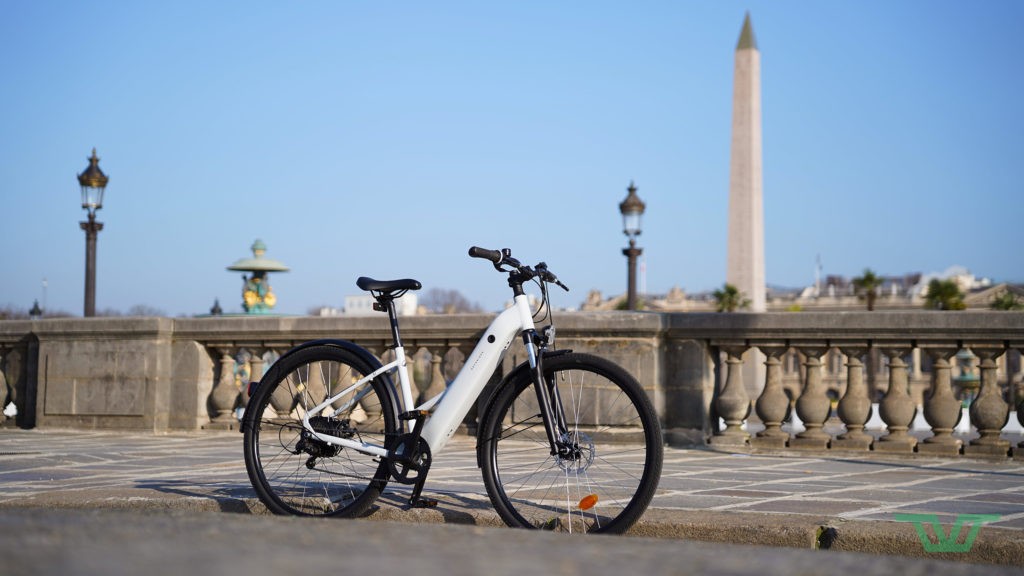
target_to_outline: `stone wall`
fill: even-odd
[[[890,394],[893,373],[897,374],[895,396],[907,395],[912,410],[932,395],[936,380],[913,358],[945,358],[945,377],[957,378],[956,368],[948,363],[954,352],[968,347],[983,354],[976,371],[986,376],[1009,410],[1016,407],[1021,376],[1020,350],[1024,345],[1024,313],[990,312],[709,313],[586,312],[557,314],[556,347],[597,354],[620,364],[636,377],[653,401],[670,439],[735,443],[746,448],[758,445],[759,432],[746,432],[746,421],[763,426],[775,413],[759,418],[758,402],[769,404],[760,388],[736,390],[727,385],[741,367],[732,359],[755,347],[769,358],[760,382],[775,376],[788,393],[780,397],[772,387],[768,396],[782,402],[787,420],[772,420],[773,435],[804,405],[804,413],[818,415],[831,398],[834,418],[836,400],[849,394],[847,382],[878,381],[875,402]],[[390,336],[385,316],[356,318],[284,317],[140,318],[56,319],[0,322],[0,401],[18,406],[18,416],[1,421],[0,425],[141,429],[158,431],[237,426],[233,410],[245,402],[242,383],[259,377],[275,358],[296,344],[313,339],[337,338],[355,341],[379,356],[386,355]],[[408,354],[416,361],[416,384],[420,391],[437,390],[452,378],[493,316],[484,315],[403,317],[401,330]],[[519,341],[511,348],[492,383],[526,357]],[[796,432],[772,439],[773,446],[788,447]],[[814,446],[831,447],[831,439],[818,436]],[[850,373],[851,357],[863,365]],[[720,429],[719,416],[727,421],[725,432]],[[472,432],[474,411],[466,421]],[[870,362],[872,353],[882,361]]]

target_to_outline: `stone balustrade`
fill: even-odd
[[[556,347],[596,353],[620,364],[637,377],[654,402],[670,442],[705,442],[732,450],[917,453],[1005,457],[1016,452],[1017,437],[1003,432],[1010,413],[1024,414],[1021,361],[1024,344],[1024,313],[1002,312],[919,312],[777,313],[753,314],[592,312],[558,314]],[[388,355],[389,333],[385,316],[344,318],[285,317],[139,318],[56,319],[0,322],[0,403],[17,406],[17,416],[0,416],[0,425],[150,429],[155,431],[237,427],[237,410],[246,403],[244,383],[259,377],[278,356],[297,343],[325,337],[353,340],[380,356]],[[403,340],[414,363],[413,377],[420,395],[429,398],[452,379],[491,319],[489,315],[403,317]],[[492,380],[492,385],[525,357],[517,341]],[[467,432],[474,433],[476,411],[467,415]],[[959,418],[968,402],[970,426]]]

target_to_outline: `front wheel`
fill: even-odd
[[[575,352],[544,358],[544,376],[564,418],[564,428],[558,429],[555,455],[548,439],[531,376],[525,370],[501,389],[481,422],[481,445],[483,478],[493,506],[509,526],[572,532],[625,533],[648,507],[659,482],[663,456],[662,434],[653,406],[635,379],[619,366],[601,358]]]

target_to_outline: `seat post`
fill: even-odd
[[[386,308],[389,318],[393,340],[394,347],[397,348],[402,346],[399,329],[399,325],[398,321],[397,312],[394,301],[395,299],[389,294],[381,298]]]

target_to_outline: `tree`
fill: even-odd
[[[718,312],[734,312],[740,309],[748,309],[751,303],[750,299],[745,298],[745,294],[740,292],[738,288],[733,285],[726,283],[722,290],[716,290],[712,293],[716,303],[716,308]]]
[[[0,307],[0,320],[13,320],[28,319],[29,315],[27,310],[16,308],[10,305]]]
[[[28,309],[22,308],[17,308],[11,305],[8,305],[0,307],[0,320],[28,319],[31,317]],[[72,313],[62,310],[44,310],[42,318],[60,318],[73,317]]]
[[[96,317],[120,317],[127,316],[132,317],[136,316],[141,317],[162,317],[167,315],[163,310],[147,305],[141,304],[137,304],[130,307],[126,312],[113,308],[106,308],[96,311]]]
[[[883,281],[870,268],[866,268],[860,277],[853,278],[852,282],[857,294],[859,298],[866,301],[868,311],[873,311],[876,299],[878,294],[877,290],[882,286]]]
[[[630,310],[629,305],[628,298],[624,294],[621,299],[617,302],[615,306],[615,310],[620,311],[625,311]],[[636,310],[644,310],[647,308],[646,301],[642,299],[638,298],[636,304]]]
[[[1008,311],[1024,310],[1024,300],[1020,299],[1012,292],[1008,290],[994,298],[990,304],[990,308],[993,310]]]
[[[430,288],[419,302],[427,309],[435,313],[447,314],[466,313],[478,313],[483,311],[479,304],[470,301],[457,290],[452,289]]]
[[[941,310],[964,310],[966,306],[963,299],[963,294],[960,290],[959,286],[952,280],[944,280],[932,279],[929,284],[927,292],[925,295],[925,308]]]
[[[125,315],[130,316],[155,317],[162,317],[167,316],[166,312],[158,308],[147,305],[137,304],[129,308]]]

